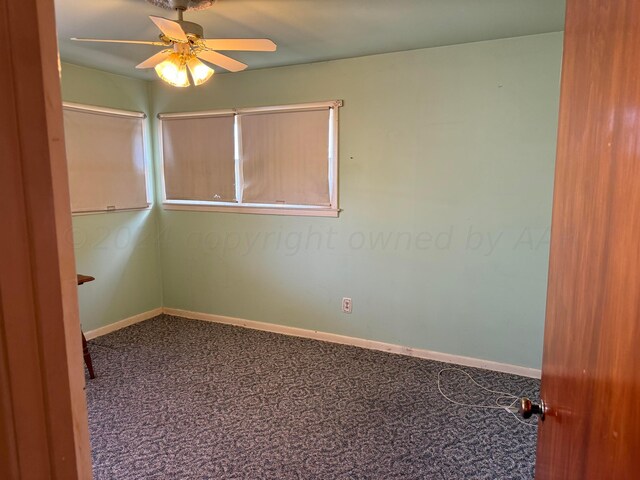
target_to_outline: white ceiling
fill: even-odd
[[[228,53],[232,57],[249,64],[249,69],[305,63],[421,48],[559,31],[563,30],[565,0],[219,0],[210,10],[185,12],[185,19],[203,25],[207,38],[265,37],[277,42],[278,51],[259,53],[240,52]],[[156,40],[159,32],[147,17],[153,15],[176,18],[175,12],[156,7],[142,0],[55,0],[60,53],[63,61],[141,78],[154,78],[153,71],[135,70],[134,66],[161,48],[143,45],[93,44],[72,42],[69,37],[147,40]]]

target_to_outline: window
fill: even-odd
[[[159,130],[162,143],[164,186],[164,207],[170,209],[202,210],[301,215],[337,216],[337,111],[341,101],[320,103],[207,112],[160,114]]]
[[[144,149],[144,114],[66,103],[63,107],[66,151],[68,167],[72,213],[76,213],[147,208],[149,206]]]
[[[162,122],[162,133],[166,200],[183,200],[236,202],[235,176],[234,115],[227,114],[218,116],[195,118],[179,118]]]

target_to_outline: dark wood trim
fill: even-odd
[[[3,150],[0,165],[0,220],[3,228],[0,238],[0,389],[0,440],[5,458],[0,463],[0,478],[34,478],[91,479],[87,418],[77,299],[77,293],[63,127],[53,0],[0,0],[0,56],[4,59],[0,75],[3,91],[0,106],[0,137]],[[29,29],[24,27],[25,18],[29,23]]]

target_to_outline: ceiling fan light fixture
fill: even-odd
[[[278,46],[271,40],[266,38],[241,38],[221,39],[205,38],[202,25],[182,19],[184,11],[208,8],[218,0],[147,0],[152,4],[177,11],[178,19],[174,20],[153,15],[148,16],[161,32],[159,41],[75,38],[71,40],[86,42],[153,45],[164,47],[162,51],[158,52],[137,65],[136,69],[149,69],[154,68],[159,78],[170,85],[183,88],[191,85],[190,79],[197,86],[206,83],[215,72],[208,64],[218,66],[230,72],[238,72],[246,69],[247,65],[218,51],[239,51],[274,52]]]
[[[203,84],[208,81],[215,72],[215,70],[211,68],[198,59],[194,54],[187,62],[187,65],[190,73],[193,80],[194,85],[198,86]]]
[[[161,79],[172,86],[181,87],[188,87],[190,84],[188,77],[187,70],[183,55],[177,53],[173,53],[164,61],[154,67],[157,74]]]

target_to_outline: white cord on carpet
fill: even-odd
[[[461,406],[475,408],[499,409],[504,410],[511,414],[519,422],[530,427],[537,428],[536,424],[523,421],[516,414],[514,405],[518,402],[519,397],[509,393],[490,389],[481,385],[467,372],[459,368],[450,367],[441,369],[438,373],[437,380],[437,386],[440,394],[451,403]],[[495,401],[496,405],[483,405],[462,403],[454,400],[449,397],[442,391],[441,384],[441,374],[446,371],[458,371],[464,374],[479,388],[488,392],[500,395]],[[512,401],[508,406],[499,402],[504,399]]]

